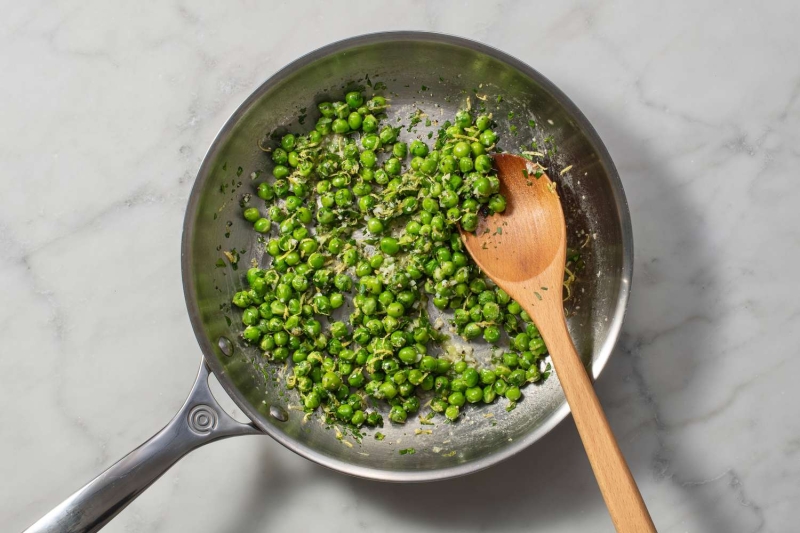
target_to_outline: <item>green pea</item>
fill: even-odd
[[[362,125],[363,120],[360,114],[353,112],[348,115],[347,120],[348,128],[354,130],[358,130]]]
[[[398,302],[393,302],[387,306],[386,311],[388,315],[392,317],[397,318],[401,317],[405,312],[403,305]]]
[[[264,200],[272,200],[274,197],[274,192],[272,187],[267,183],[260,183],[257,189],[257,196]]]
[[[489,200],[488,206],[491,211],[495,213],[501,213],[505,211],[507,205],[506,200],[502,195],[497,194],[492,196]]]
[[[373,133],[365,134],[361,139],[361,143],[364,148],[368,150],[375,150],[381,147],[382,144],[379,136]]]
[[[519,356],[515,353],[511,352],[507,352],[503,354],[503,361],[504,365],[512,369],[516,368],[519,364]]]
[[[419,170],[425,174],[432,175],[436,170],[439,162],[435,159],[429,157],[424,159],[420,165]]]
[[[339,406],[336,411],[336,417],[343,421],[348,421],[352,418],[354,413],[354,409],[349,404],[345,403]]]
[[[243,217],[249,222],[253,223],[260,219],[261,217],[258,209],[254,207],[250,207],[243,210]]]
[[[330,305],[332,309],[337,309],[341,307],[344,303],[344,296],[340,293],[332,293],[329,298]]]
[[[362,165],[367,168],[371,168],[375,166],[377,162],[377,158],[375,153],[371,150],[364,150],[359,154],[359,159]]]
[[[497,140],[497,136],[492,130],[487,128],[481,131],[479,135],[479,140],[483,146],[488,147],[494,144]]]
[[[478,384],[480,377],[478,371],[474,368],[470,367],[463,370],[463,378],[466,383],[468,387],[474,387]]]
[[[372,114],[368,114],[364,116],[362,124],[362,130],[367,133],[371,133],[377,131],[378,121]]]
[[[440,159],[438,167],[440,172],[447,174],[454,172],[456,169],[457,163],[454,157],[448,155],[444,156]]]
[[[337,390],[341,385],[341,379],[338,375],[330,371],[325,373],[322,377],[322,385],[324,389],[330,391]]]
[[[541,379],[541,375],[539,369],[535,365],[526,370],[526,381],[535,382],[539,381]]]
[[[467,142],[461,141],[456,143],[453,149],[453,155],[458,158],[463,158],[469,156],[471,152],[470,146]]]
[[[261,331],[255,326],[249,325],[243,330],[242,337],[248,342],[254,344],[258,343],[262,335]]]
[[[364,101],[364,97],[360,92],[356,91],[351,91],[346,94],[345,100],[349,106],[353,109],[357,109],[363,105]]]
[[[494,344],[498,342],[501,336],[499,327],[493,325],[489,325],[484,329],[483,336],[484,340],[492,344]]]
[[[420,402],[418,398],[414,396],[410,396],[413,392],[413,386],[406,384],[410,386],[409,393],[407,398],[403,402],[402,407],[408,414],[412,414],[418,412],[420,407]]]
[[[232,303],[238,307],[245,308],[249,306],[252,302],[252,301],[247,291],[240,291],[235,294],[232,299]]]
[[[460,391],[458,392],[452,392],[448,397],[448,404],[455,406],[460,407],[464,405],[466,401],[465,395]]]
[[[511,384],[518,386],[522,385],[526,380],[526,374],[525,370],[521,369],[517,369],[513,371],[508,377],[507,381]]]
[[[424,372],[434,372],[437,367],[437,359],[431,356],[423,356],[420,362],[420,369]]]
[[[405,423],[408,416],[406,411],[403,407],[396,405],[391,408],[390,412],[389,417],[391,421],[400,424]]]
[[[494,389],[492,385],[487,385],[483,390],[483,402],[487,404],[493,403],[496,398],[497,394]]]
[[[421,370],[417,369],[412,369],[408,375],[408,380],[411,384],[416,385],[420,385],[425,378],[425,376]]]
[[[391,381],[398,385],[398,393],[402,396],[407,396],[410,390],[414,388],[409,389],[407,381],[407,372],[403,370],[398,371],[393,373],[390,377]]]
[[[330,102],[320,102],[317,106],[321,114],[325,117],[330,118],[334,116],[335,114],[334,108]]]
[[[319,407],[321,403],[320,395],[315,392],[311,392],[305,396],[304,401],[304,406],[306,409],[313,410]]]
[[[395,176],[400,174],[401,170],[401,165],[400,161],[396,158],[393,157],[389,159],[384,163],[384,170],[390,175]]]
[[[379,219],[375,218],[370,218],[367,223],[367,228],[370,233],[374,234],[378,234],[383,232],[384,228],[383,223]]]
[[[396,130],[390,126],[386,125],[381,130],[379,136],[380,139],[383,144],[387,144],[394,143],[397,138],[397,130]]]
[[[446,410],[449,405],[446,400],[439,398],[434,398],[431,402],[430,406],[433,411],[438,413],[442,413]]]
[[[265,233],[269,231],[271,224],[270,220],[266,218],[260,218],[254,222],[254,230],[259,233]]]
[[[407,364],[412,364],[416,362],[419,355],[414,348],[406,346],[400,349],[398,356],[401,361]]]
[[[470,388],[465,391],[464,395],[466,399],[469,403],[475,403],[479,402],[483,399],[484,395],[483,390],[479,387],[475,386]]]
[[[517,401],[522,397],[521,392],[518,386],[510,386],[505,392],[505,396],[508,400],[513,401]]]
[[[460,413],[459,407],[454,405],[450,405],[450,406],[446,408],[445,413],[446,418],[452,421],[455,421],[458,417]]]
[[[399,159],[403,159],[407,156],[408,152],[408,145],[403,142],[398,142],[393,145],[392,153],[395,157]]]
[[[467,213],[462,216],[461,222],[461,226],[465,231],[472,232],[476,230],[478,225],[479,220],[477,215],[471,213]]]
[[[394,255],[398,253],[400,249],[397,239],[390,237],[383,237],[380,241],[380,248],[382,252],[388,255]],[[379,233],[379,231],[373,232],[371,228],[369,232],[375,233]],[[372,221],[377,219],[371,219]]]
[[[242,315],[242,322],[244,325],[251,326],[256,325],[260,319],[260,316],[257,307],[250,307],[245,309]]]
[[[349,375],[348,380],[349,385],[356,388],[360,388],[365,383],[365,378],[362,372],[358,368]]]
[[[464,327],[463,336],[468,339],[472,339],[476,338],[482,334],[482,329],[476,322],[471,322]]]

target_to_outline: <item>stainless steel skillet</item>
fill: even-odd
[[[102,527],[187,452],[212,441],[238,435],[268,434],[291,450],[318,463],[350,475],[379,480],[401,482],[440,480],[475,472],[507,458],[538,440],[566,416],[568,409],[555,374],[542,385],[528,387],[516,409],[507,413],[502,402],[470,410],[458,424],[438,424],[430,434],[415,435],[416,424],[384,426],[385,440],[344,438],[292,407],[298,399],[282,385],[282,373],[261,363],[258,351],[240,342],[238,316],[228,306],[232,295],[243,286],[243,273],[252,260],[262,262],[262,251],[251,228],[240,216],[240,197],[252,190],[251,175],[270,170],[270,162],[257,143],[272,131],[308,129],[315,120],[315,104],[326,99],[339,99],[348,88],[360,86],[392,99],[390,117],[408,123],[410,114],[419,107],[431,115],[451,116],[463,105],[485,106],[498,121],[504,150],[513,151],[536,140],[540,149],[557,148],[550,156],[550,175],[558,177],[572,245],[581,248],[585,266],[570,304],[570,328],[575,344],[596,377],[605,365],[619,333],[630,289],[633,248],[629,214],[622,187],[610,156],[587,119],[562,92],[534,69],[493,48],[457,37],[415,32],[369,34],[328,45],[293,62],[261,85],[237,110],[220,131],[201,166],[186,211],[181,256],[184,290],[190,319],[203,354],[200,371],[185,405],[165,428],[31,526],[29,532],[90,532]],[[252,423],[240,424],[222,410],[208,389],[210,371]],[[239,271],[223,261],[222,252],[236,249],[241,254]],[[400,455],[400,448],[414,447],[416,454]],[[536,123],[534,134],[528,121]]]

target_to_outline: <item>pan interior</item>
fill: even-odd
[[[506,401],[469,409],[458,423],[447,423],[438,415],[433,426],[421,425],[415,416],[402,426],[385,423],[383,442],[375,439],[370,429],[360,442],[324,425],[316,416],[305,418],[295,392],[285,390],[281,368],[264,362],[257,348],[242,342],[240,315],[228,305],[233,294],[245,285],[244,274],[253,261],[263,266],[267,259],[251,225],[242,218],[240,202],[272,168],[271,159],[257,145],[272,132],[304,132],[312,128],[318,116],[315,104],[324,100],[342,100],[347,89],[363,87],[367,95],[378,93],[390,98],[389,124],[409,124],[409,116],[420,108],[431,118],[444,120],[466,105],[485,106],[497,122],[501,148],[514,152],[536,140],[539,147],[556,146],[548,172],[558,183],[567,219],[569,246],[581,249],[585,264],[568,305],[570,330],[579,352],[596,375],[602,369],[618,333],[627,298],[631,250],[628,215],[616,173],[606,151],[580,112],[548,81],[524,65],[489,48],[460,39],[426,34],[399,33],[367,36],[331,45],[295,62],[271,78],[248,99],[224,127],[209,152],[200,171],[187,209],[183,248],[184,285],[192,323],[208,362],[229,394],[255,423],[281,442],[312,460],[355,475],[400,481],[446,478],[482,468],[510,455],[539,438],[566,415],[567,407],[554,372],[544,384],[525,387],[523,400],[509,413]],[[222,253],[234,249],[240,252],[239,268],[234,270]],[[416,134],[426,138],[425,124],[420,124]],[[403,131],[404,140],[410,140],[413,134]],[[415,454],[398,453],[412,447]]]

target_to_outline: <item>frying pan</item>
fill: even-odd
[[[429,434],[415,434],[418,424],[393,425],[387,422],[382,442],[367,434],[360,441],[300,411],[297,393],[285,389],[281,367],[264,363],[257,349],[241,341],[239,316],[229,307],[232,295],[244,286],[243,274],[253,261],[263,265],[267,259],[253,229],[241,216],[240,199],[271,171],[271,159],[259,148],[270,133],[308,130],[316,119],[316,103],[343,98],[344,91],[358,87],[390,98],[389,120],[408,123],[409,115],[421,107],[431,118],[450,117],[463,105],[483,106],[494,115],[503,148],[511,152],[536,140],[540,150],[548,149],[548,174],[557,178],[567,220],[570,246],[580,249],[585,264],[568,304],[570,332],[594,378],[601,372],[617,339],[629,294],[632,271],[632,236],[628,209],[618,174],[598,135],[578,108],[539,72],[500,51],[470,40],[431,33],[393,32],[361,36],[330,44],[295,61],[264,82],[236,111],[219,132],[202,163],[186,208],[181,254],[183,282],[188,313],[204,359],[186,403],[166,427],[31,526],[27,532],[89,532],[99,530],[187,452],[216,440],[239,435],[268,435],[291,450],[319,464],[350,475],[383,481],[408,482],[439,480],[475,472],[510,457],[542,437],[565,417],[569,411],[555,373],[541,385],[526,386],[524,400],[508,413],[504,402],[467,409],[459,423],[437,422]],[[210,371],[251,422],[238,423],[219,406],[208,388]],[[240,253],[238,269],[222,258],[233,249]],[[400,449],[414,447],[415,454],[399,454]],[[425,125],[420,122],[418,134],[425,135]]]

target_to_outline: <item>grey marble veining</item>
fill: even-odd
[[[619,168],[632,210],[636,255],[633,295],[621,342],[596,387],[660,532],[795,532],[800,489],[800,393],[795,383],[800,367],[800,288],[794,270],[800,256],[800,179],[800,35],[795,28],[800,9],[795,2],[575,2],[499,2],[411,2],[399,9],[382,2],[167,2],[146,6],[128,2],[3,2],[0,20],[0,323],[3,340],[0,359],[0,522],[7,531],[20,531],[87,480],[161,428],[183,402],[200,357],[184,308],[179,265],[179,244],[184,204],[205,150],[228,115],[265,78],[295,57],[333,40],[368,31],[406,29],[442,31],[484,41],[526,61],[561,87],[593,122]],[[387,531],[613,531],[571,420],[519,456],[469,478],[425,485],[389,485],[348,478],[304,461],[265,437],[238,438],[204,447],[183,460],[108,526],[110,532]]]

